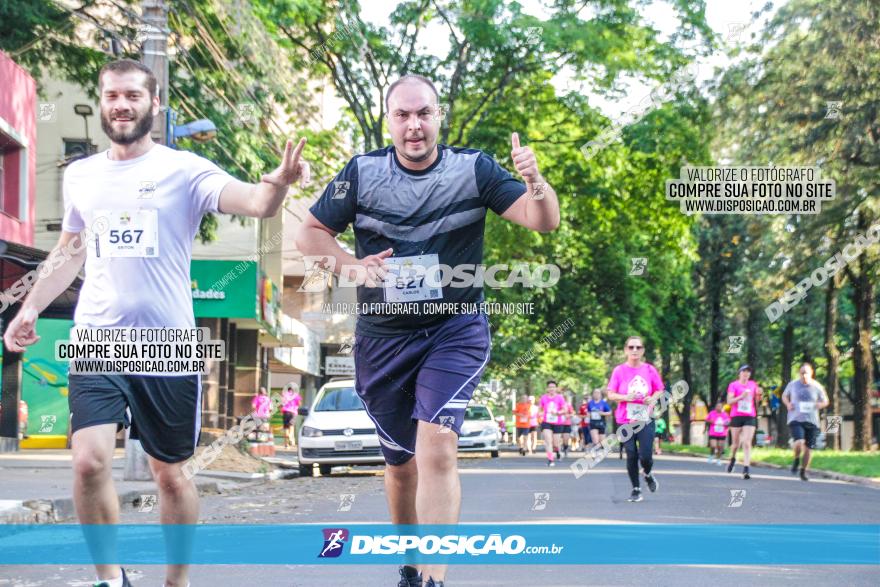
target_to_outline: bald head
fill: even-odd
[[[423,84],[427,86],[433,94],[437,102],[439,102],[439,94],[431,80],[423,76],[416,74],[408,74],[401,77],[391,84],[386,93],[385,99],[386,111],[390,111],[389,104],[393,92],[401,85],[415,84],[416,85]]]

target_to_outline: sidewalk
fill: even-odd
[[[829,470],[817,469],[811,467],[808,472],[810,476],[848,482],[864,486],[880,489],[880,480],[867,477],[851,475]],[[692,452],[677,450],[664,449],[663,454],[673,454],[679,456],[693,457],[705,460],[707,454],[699,454]],[[788,470],[789,467],[752,459],[750,466],[781,470]],[[741,459],[737,464],[741,466]]]
[[[73,490],[72,455],[70,450],[58,449],[54,450],[26,450],[21,452],[0,454],[0,523],[43,523],[76,522],[72,496]],[[113,478],[122,508],[135,508],[140,506],[142,495],[154,495],[158,493],[154,481],[126,481],[122,480],[124,467],[124,449],[116,449],[113,461]],[[194,477],[200,495],[221,493],[224,487],[262,479],[266,480],[281,477],[278,471],[262,474],[207,470]]]

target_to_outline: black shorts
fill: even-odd
[[[726,441],[726,437],[716,436],[709,436],[709,441],[720,441],[723,445]]]
[[[815,448],[815,443],[820,429],[815,425],[809,422],[792,421],[788,424],[792,438],[797,441],[800,440],[805,440],[808,447],[812,449]]]
[[[536,432],[538,428],[537,426],[530,426],[528,430],[529,430],[530,434],[532,432]]]
[[[750,426],[757,427],[757,418],[754,416],[733,416],[730,423],[730,428],[739,428],[745,426]]]
[[[201,384],[199,375],[168,376],[72,374],[69,378],[68,402],[71,415],[71,433],[91,426],[116,423],[118,429],[130,426],[130,437],[139,440],[147,454],[162,462],[173,463],[184,461],[194,454],[201,428]],[[126,407],[130,410],[131,420],[126,412]]]
[[[591,420],[590,427],[591,430],[596,430],[600,434],[606,434],[606,424],[604,420],[600,420],[594,421]]]
[[[562,424],[556,424],[545,422],[541,423],[541,430],[551,430],[555,434],[562,434],[566,429],[570,431],[570,427]]]
[[[661,439],[665,437],[665,432],[655,431],[655,437]]]
[[[289,428],[294,419],[295,414],[292,412],[288,412],[286,411],[282,413],[283,423],[283,428]]]

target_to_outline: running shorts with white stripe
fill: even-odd
[[[355,387],[376,427],[384,457],[389,464],[399,465],[408,461],[414,455],[418,420],[438,424],[460,434],[466,408],[489,360],[491,343],[487,317],[482,314],[461,314],[427,328],[415,330],[406,335],[387,337],[356,336],[354,351],[355,361]]]

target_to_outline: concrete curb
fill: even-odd
[[[850,475],[832,471],[811,468],[808,474],[818,477],[850,482],[856,484],[870,487],[880,489],[880,482],[870,478]],[[789,467],[761,461],[752,461],[751,466],[782,470],[788,470]],[[664,454],[673,454],[679,456],[687,456],[697,458],[705,459],[707,455],[696,454],[687,452],[683,452],[664,450]]]
[[[197,474],[201,477],[207,477],[224,480],[245,482],[250,481],[268,481],[282,479],[286,479],[298,476],[298,468],[295,472],[290,469],[278,469],[265,473],[245,473],[221,471],[201,471]]]
[[[46,524],[68,522],[76,519],[73,498],[58,498],[56,499],[36,499],[20,501],[10,500],[5,500],[0,509],[0,524]],[[144,490],[131,490],[118,495],[121,508],[136,508],[140,506],[141,497]],[[202,481],[196,483],[197,488],[200,496],[221,493],[217,481]]]

